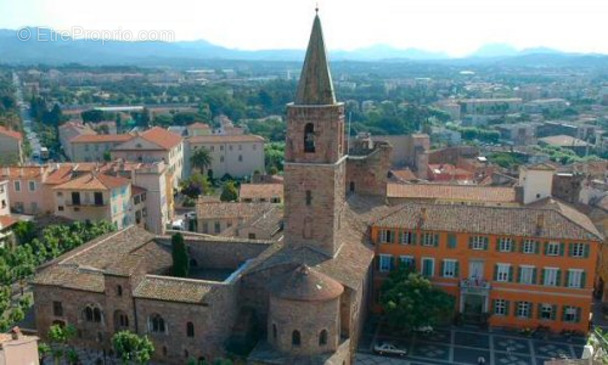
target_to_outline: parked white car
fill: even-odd
[[[418,332],[427,335],[433,333],[434,330],[432,326],[428,325],[426,326],[422,326],[415,328],[415,330],[413,331]]]
[[[185,231],[186,229],[185,222],[181,219],[180,219],[173,221],[171,224],[171,230],[180,231]]]
[[[394,345],[394,344],[387,342],[382,342],[384,343],[376,344],[374,347],[374,352],[380,355],[388,355],[401,356],[405,356],[407,352],[405,349],[401,349]]]

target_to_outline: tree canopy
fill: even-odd
[[[224,202],[229,202],[236,201],[238,198],[238,191],[236,185],[234,181],[229,181],[227,182],[226,182],[223,188],[222,192],[220,196],[220,200]]]
[[[189,262],[187,250],[184,241],[182,234],[177,233],[172,236],[172,242],[173,275],[177,277],[187,277],[189,273]]]
[[[145,364],[150,360],[154,350],[153,343],[145,336],[141,337],[136,334],[129,331],[119,331],[112,336],[112,346],[117,355],[123,362],[125,364],[132,362],[139,364]]]
[[[442,319],[453,313],[455,302],[453,297],[440,289],[432,286],[431,282],[420,274],[403,268],[399,268],[390,273],[382,287],[381,304],[389,323],[397,329],[409,331],[422,326],[435,325]]]
[[[190,159],[191,164],[194,168],[198,168],[202,172],[211,165],[213,159],[209,151],[205,148],[200,148],[195,150]]]

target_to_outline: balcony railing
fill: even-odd
[[[460,288],[469,292],[487,291],[487,290],[491,289],[491,286],[489,281],[482,279],[470,278],[466,278],[468,279],[462,279],[460,282]]]

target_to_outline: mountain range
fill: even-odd
[[[107,41],[76,39],[60,37],[51,29],[38,27],[29,27],[23,34],[32,36],[27,40],[19,40],[17,30],[0,29],[0,64],[54,64],[77,63],[92,65],[125,64],[152,65],[165,63],[177,60],[195,61],[200,60],[238,60],[261,61],[280,61],[301,62],[305,50],[284,49],[248,51],[229,48],[213,44],[205,40],[169,42],[151,41],[137,41],[131,42],[111,40]],[[557,50],[542,47],[522,50],[518,50],[507,44],[488,44],[462,59],[455,61],[486,62],[495,62],[510,59],[523,61],[557,59],[570,62],[575,58],[583,57],[587,59],[607,61],[608,55],[589,55],[565,53]],[[432,52],[414,48],[402,49],[380,44],[349,51],[336,50],[331,52],[331,58],[335,61],[349,60],[354,61],[396,61],[400,60],[448,62],[452,59],[444,52]]]

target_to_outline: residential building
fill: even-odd
[[[9,186],[9,181],[7,180],[0,180],[0,216],[10,215],[10,207]]]
[[[283,183],[251,183],[249,184],[241,184],[239,191],[239,200],[242,202],[260,202],[283,203]]]
[[[17,131],[11,130],[1,125],[0,126],[0,165],[10,165],[23,163],[24,158],[23,153],[23,137],[21,133]]]
[[[463,314],[465,320],[480,321],[486,315],[491,326],[506,327],[535,328],[541,324],[555,331],[570,330],[581,332],[587,331],[598,253],[603,237],[585,215],[561,203],[543,204],[533,207],[481,206],[455,205],[436,203],[417,203],[405,205],[394,213],[379,219],[372,225],[372,236],[376,245],[378,261],[374,283],[376,298],[386,274],[402,264],[421,273],[456,298],[458,312]],[[381,310],[376,303],[376,311]]]
[[[222,236],[248,239],[263,240],[269,241],[274,240],[281,240],[283,237],[283,210],[280,205],[274,203],[268,210],[264,210],[262,214],[259,214],[241,222],[234,226],[223,231],[220,235]]]
[[[58,127],[58,131],[59,141],[62,148],[66,156],[70,161],[74,161],[73,151],[71,143],[72,139],[81,135],[93,135],[97,134],[94,130],[80,122],[66,122]]]
[[[183,176],[184,162],[184,148],[181,136],[170,132],[160,127],[154,127],[136,135],[127,141],[113,148],[111,152],[112,159],[120,159],[131,162],[144,162],[148,163],[162,161],[167,164],[168,171],[173,177],[173,187],[177,188]]]
[[[100,135],[96,134],[81,134],[69,140],[68,146],[71,145],[71,150],[66,151],[66,156],[71,156],[71,160],[74,162],[99,162],[108,161],[108,157],[112,158],[109,152],[118,146],[134,138],[134,136],[130,134]]]
[[[491,115],[512,113],[521,111],[522,107],[522,98],[487,98],[483,99],[465,99],[457,100],[461,107],[461,115],[469,114],[476,115],[476,114],[483,115]]]
[[[40,166],[26,166],[22,167],[3,167],[0,171],[0,179],[8,180],[8,188],[9,202],[11,210],[17,213],[33,215],[41,213],[45,211],[44,201],[42,187],[42,183],[45,178],[45,169]]]
[[[212,159],[211,165],[208,169],[214,177],[220,178],[227,174],[233,177],[239,177],[252,176],[255,171],[263,172],[265,167],[264,160],[264,141],[263,137],[255,135],[202,135],[186,138],[186,163],[188,167],[188,172],[191,173],[192,167],[190,163],[190,159],[197,149],[204,148],[209,151]]]
[[[209,125],[204,123],[198,122],[196,122],[192,124],[187,126],[187,135],[190,136],[212,135],[212,131]]]
[[[573,150],[578,156],[583,156],[590,152],[593,147],[593,145],[583,140],[573,137],[566,135],[558,135],[554,136],[540,138],[538,140],[538,144],[541,146],[550,146]]]
[[[472,204],[488,204],[492,205],[517,204],[516,192],[514,188],[508,187],[479,186],[473,185],[430,184],[426,183],[410,184],[394,183],[388,183],[387,190],[387,198],[391,204],[396,204],[411,201],[426,201],[450,203],[457,203],[468,202]]]
[[[54,187],[55,199],[55,215],[73,220],[92,221],[106,220],[113,223],[117,228],[121,229],[132,224],[130,215],[131,209],[131,181],[121,177],[115,177],[94,171]]]
[[[18,327],[14,327],[9,333],[4,333],[0,334],[0,365],[39,365],[38,341],[38,337],[24,335]]]
[[[16,238],[13,232],[13,227],[18,221],[10,215],[0,215],[0,248],[7,248],[14,247],[16,243]]]
[[[219,202],[199,200],[196,207],[197,215],[197,231],[200,233],[218,235],[228,229],[260,216],[271,210],[274,204],[269,203],[252,203],[230,202]]]
[[[562,111],[567,108],[569,104],[566,100],[559,98],[554,98],[552,99],[541,99],[533,100],[526,102],[523,106],[523,112],[531,114],[535,113],[552,112],[557,112]]]
[[[524,146],[534,144],[536,143],[536,130],[541,123],[516,123],[514,124],[501,124],[494,127],[501,133],[501,138],[508,143],[518,146],[522,145]]]

